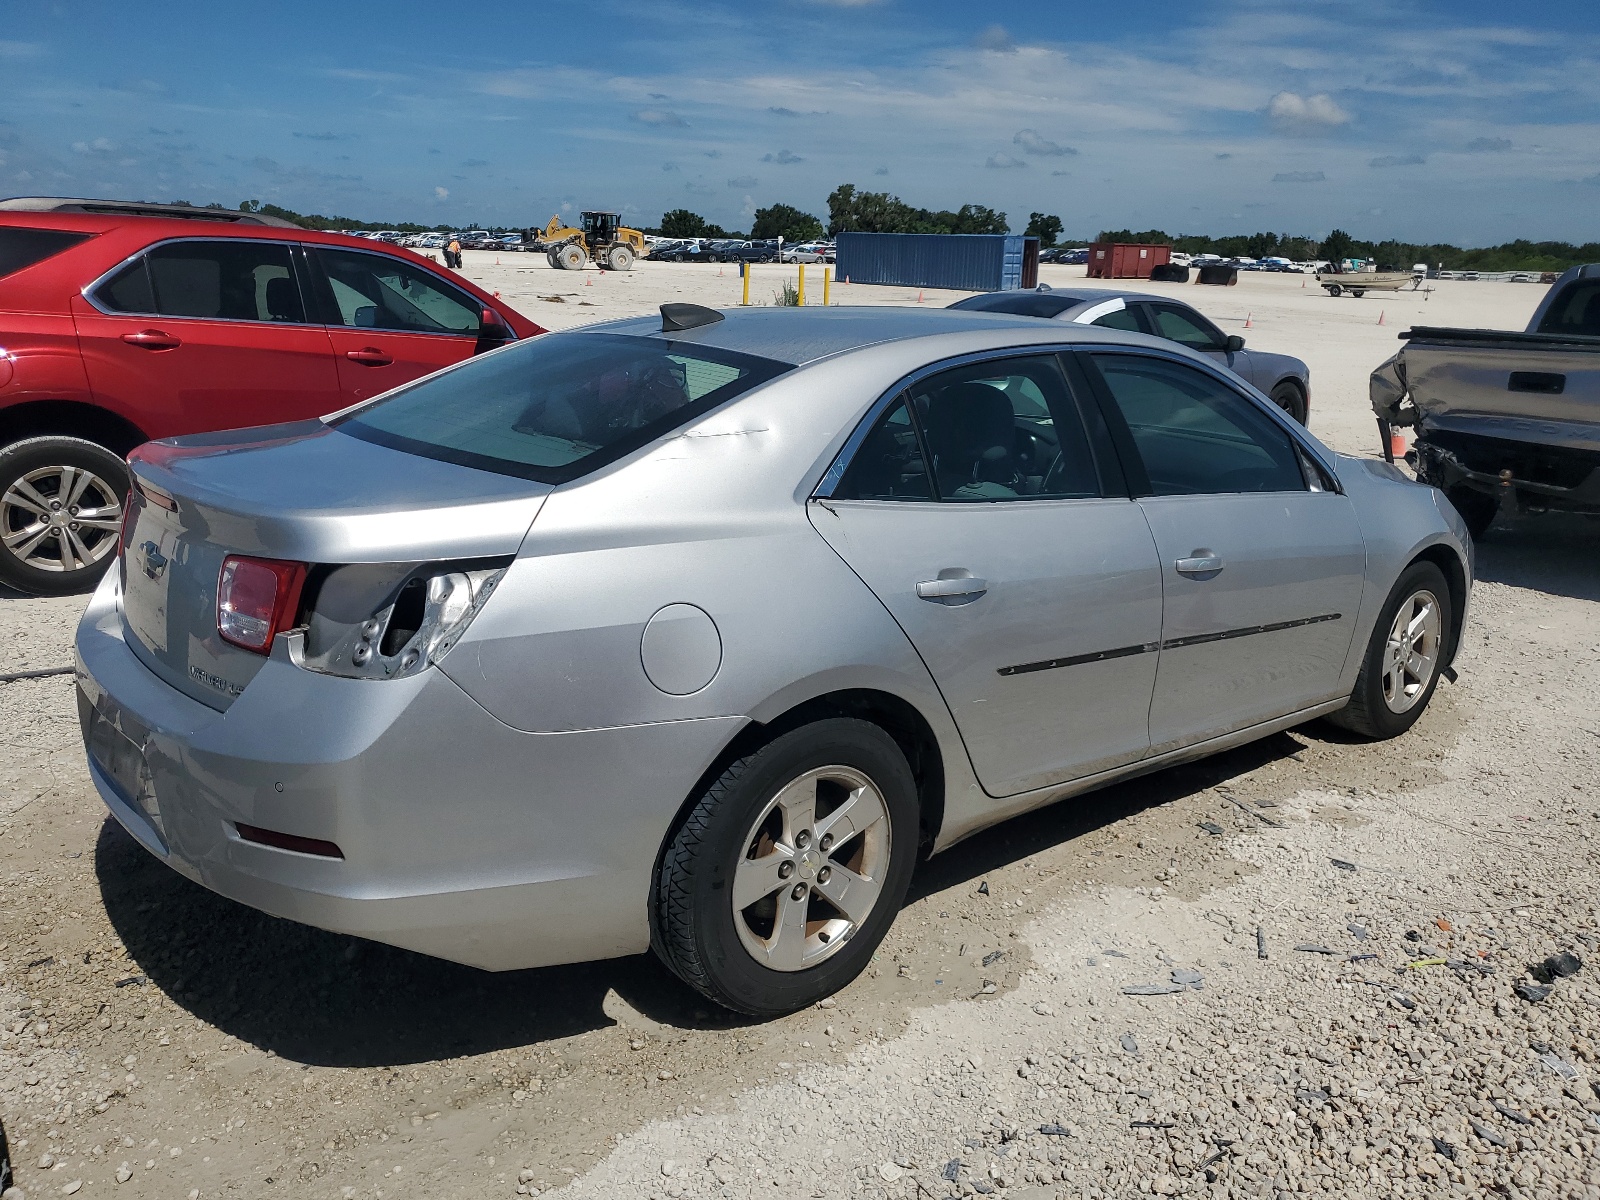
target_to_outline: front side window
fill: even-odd
[[[303,324],[306,315],[287,244],[252,239],[179,241],[155,247],[144,256],[155,312],[162,316]],[[104,290],[108,296],[126,287],[129,298],[138,301],[140,285],[133,273],[126,271],[110,281]]]
[[[477,337],[481,328],[482,306],[475,300],[414,265],[386,255],[317,247],[312,250],[323,268],[332,291],[335,313],[329,316],[334,323],[350,327]]]
[[[1098,354],[1093,356],[1110,394],[1127,425],[1155,495],[1307,491],[1294,440],[1267,413],[1217,379],[1193,367],[1163,359],[1117,354]]]
[[[335,425],[345,433],[410,453],[551,483],[565,482],[613,460],[790,369],[790,364],[659,338],[603,334],[548,334],[428,378],[353,413]]]
[[[1225,343],[1225,339],[1218,330],[1196,314],[1174,306],[1166,305],[1149,305],[1157,335],[1198,351],[1219,350]]]

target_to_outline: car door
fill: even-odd
[[[1242,348],[1230,351],[1228,336],[1199,313],[1185,305],[1152,301],[1140,302],[1153,334],[1177,343],[1202,354],[1254,385],[1261,386],[1255,374],[1253,357],[1249,351]]]
[[[1139,506],[1128,498],[1097,412],[1087,427],[1057,358],[1047,354],[988,359],[934,373],[905,388],[869,424],[834,485],[812,505],[812,523],[891,613],[922,656],[952,711],[980,782],[991,795],[1007,796],[1136,761],[1148,751],[1147,724],[1161,620],[1160,571],[1153,541]],[[1097,453],[1086,430],[1099,431]]]
[[[472,356],[480,347],[483,308],[475,298],[423,267],[389,254],[311,244],[306,250],[314,267],[345,404],[360,402]]]
[[[1150,718],[1151,753],[1167,751],[1307,708],[1337,696],[1364,582],[1366,550],[1350,501],[1277,415],[1218,375],[1182,360],[1106,349],[1086,355],[1160,555],[1164,589],[1160,660]]]
[[[157,437],[311,418],[343,407],[327,330],[308,318],[303,276],[295,244],[255,238],[196,238],[165,241],[131,260],[74,299],[74,317],[91,390],[103,402],[138,414],[145,433]]]

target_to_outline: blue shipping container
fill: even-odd
[[[841,233],[836,236],[837,256],[836,277],[850,282],[973,291],[1011,290],[1023,286],[1025,242],[1032,240],[1020,235],[985,235]]]

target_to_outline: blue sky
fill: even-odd
[[[1472,0],[1205,0],[1107,5],[939,0],[718,0],[459,6],[389,3],[164,5],[36,2],[10,7],[0,42],[0,194],[75,194],[234,203],[247,197],[367,219],[542,225],[554,211],[615,207],[645,225],[680,205],[741,228],[754,208],[782,200],[825,216],[825,196],[842,181],[934,208],[975,202],[1005,211],[1018,231],[1033,209],[1060,215],[1070,236],[1118,226],[1218,233],[1272,230],[1492,244],[1514,237],[1600,239],[1600,4],[1554,0],[1518,5]]]

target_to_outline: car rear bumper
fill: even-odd
[[[173,689],[147,669],[123,642],[115,571],[93,598],[77,630],[76,665],[80,710],[93,781],[114,817],[144,846],[181,874],[225,896],[278,916],[494,971],[632,954],[648,948],[648,895],[656,854],[682,801],[743,719],[717,718],[551,734],[517,732],[495,719],[437,669],[400,681],[361,681],[316,674],[275,656],[226,712],[218,713]],[[343,858],[277,848],[241,838],[239,824],[336,844]]]

